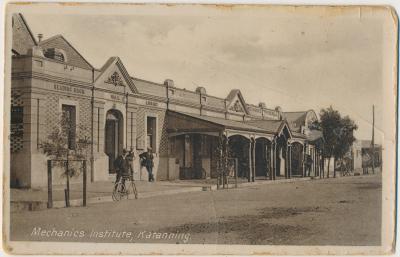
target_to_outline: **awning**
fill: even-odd
[[[279,133],[282,129],[285,123],[284,120],[250,120],[244,122],[249,125],[255,126],[262,129],[266,132],[267,132],[275,134]]]
[[[243,122],[230,120],[222,118],[212,117],[186,113],[167,110],[167,133],[210,133],[221,132],[228,129],[229,130],[267,134],[265,130],[261,128],[247,124]]]

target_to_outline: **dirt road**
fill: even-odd
[[[380,245],[381,209],[381,176],[361,176],[346,178],[315,180],[215,191],[195,192],[161,197],[91,205],[85,208],[56,209],[32,212],[11,213],[11,240],[113,242],[202,243],[288,245]]]

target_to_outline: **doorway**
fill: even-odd
[[[105,152],[109,159],[108,166],[109,174],[113,174],[116,172],[114,166],[114,162],[123,149],[123,117],[121,112],[113,109],[108,111],[106,115],[105,136]]]
[[[268,139],[264,138],[260,137],[262,138],[257,138],[255,142],[255,167],[256,177],[269,177],[269,176],[271,169],[271,143]]]
[[[292,151],[291,156],[291,175],[296,176],[302,176],[303,174],[303,160],[304,156],[303,149],[303,145],[297,142],[295,142],[292,144],[291,151]]]
[[[229,141],[230,157],[236,159],[237,159],[238,163],[238,177],[241,178],[250,178],[250,168],[249,164],[250,156],[249,152],[250,146],[250,140],[247,138],[243,136],[239,135],[233,135],[229,137]]]

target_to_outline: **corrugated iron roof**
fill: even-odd
[[[247,124],[243,122],[225,119],[221,118],[206,116],[196,114],[180,112],[173,111],[169,110],[168,112],[180,115],[187,116],[215,124],[228,129],[233,129],[240,130],[257,132],[261,133],[265,133],[265,130],[256,126],[254,126]]]
[[[247,124],[261,128],[266,131],[272,133],[278,133],[281,127],[285,121],[283,120],[248,120],[250,121],[245,121]]]

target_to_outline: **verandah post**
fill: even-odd
[[[315,156],[316,164],[316,176],[319,177],[319,158],[318,149],[316,148],[315,154],[316,158]]]
[[[302,156],[302,176],[304,177],[306,176],[305,171],[306,154],[306,145],[305,142],[302,148],[303,149]]]
[[[218,139],[218,145],[217,152],[218,156],[217,165],[217,189],[220,189],[220,186],[222,174],[221,175],[222,169],[222,159],[223,151],[222,147],[223,145],[222,138],[222,134],[220,131]]]
[[[319,169],[319,176],[321,179],[323,174],[322,173],[323,171],[321,166],[322,162],[322,157],[321,159],[322,155],[321,151],[319,151],[319,165],[318,163]]]
[[[238,185],[238,159],[236,158],[234,159],[235,163],[235,186],[237,189]]]
[[[251,139],[249,139],[249,147],[248,158],[249,156],[248,160],[249,164],[248,175],[248,182],[251,182],[252,165],[252,155],[251,157],[252,153],[251,144]]]
[[[276,178],[276,146],[277,144],[275,139],[274,138],[273,145],[273,149],[272,153],[273,157],[273,168],[272,175],[274,181]]]
[[[318,176],[317,175],[317,157],[316,148],[314,145],[314,153],[313,151],[314,155],[314,177]]]
[[[310,150],[310,154],[312,161],[309,173],[310,178],[312,175],[314,178],[315,170],[315,165],[314,163],[315,161],[314,148],[311,148]]]
[[[286,150],[285,154],[286,152],[285,157],[285,178],[288,179],[289,175],[288,176],[289,168],[289,148],[288,143],[286,143],[286,147],[285,152]]]
[[[290,144],[288,147],[289,160],[288,163],[289,164],[288,167],[288,177],[291,178],[292,168],[292,147]]]
[[[223,137],[223,141],[224,157],[224,168],[223,166],[224,172],[223,171],[224,177],[224,183],[226,183],[226,187],[229,188],[229,180],[228,182],[229,176],[228,164],[229,158],[228,160],[229,154],[229,147],[228,140],[227,136],[224,135]]]
[[[268,164],[269,166],[269,179],[272,180],[273,166],[272,150],[273,143],[271,142],[269,149],[269,160]]]
[[[255,182],[255,167],[256,169],[255,164],[255,140],[253,137],[251,141],[252,143],[252,182]]]

